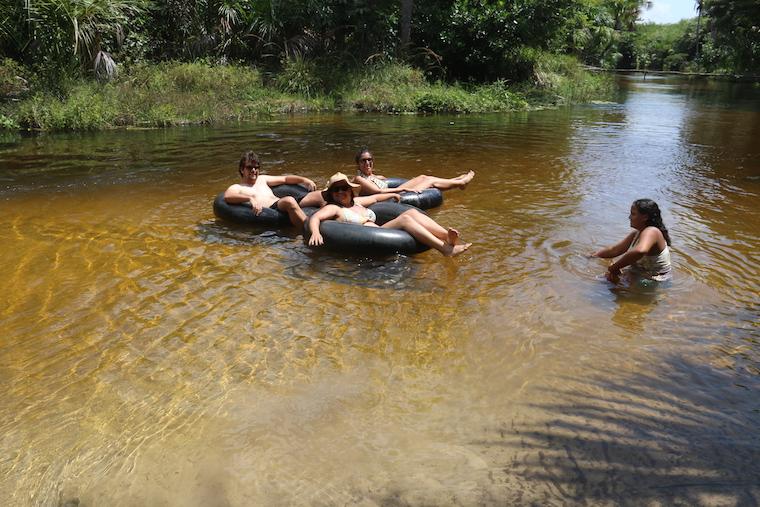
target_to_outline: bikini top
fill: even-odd
[[[388,183],[384,180],[374,175],[369,175],[371,176],[363,176],[367,179],[376,185],[379,189],[383,190],[388,188]]]
[[[375,222],[376,216],[374,212],[370,209],[364,208],[366,215],[355,211],[350,208],[342,208],[337,221],[345,223],[351,223],[361,225],[367,222]]]

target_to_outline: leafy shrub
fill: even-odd
[[[39,93],[22,103],[19,109],[19,124],[23,127],[28,128],[52,130],[93,130],[103,128],[112,124],[116,114],[116,109],[110,93],[104,93],[97,84],[86,83],[76,86],[64,100],[45,93]]]
[[[419,70],[405,64],[389,62],[384,62],[361,67],[355,71],[352,81],[355,85],[354,89],[346,92],[345,100],[355,108],[368,111],[413,111],[417,110],[415,95],[420,89],[428,86],[423,73]]]
[[[119,81],[134,87],[161,93],[174,93],[193,92],[202,93],[217,92],[221,90],[244,90],[254,87],[261,87],[261,81],[258,72],[248,67],[238,66],[218,65],[214,66],[202,61],[193,63],[165,62],[157,65],[141,64],[131,67]]]
[[[524,109],[528,107],[528,103],[522,94],[509,89],[506,81],[502,80],[498,80],[493,83],[477,87],[474,91],[474,93],[479,103],[478,111],[506,111],[520,109]]]
[[[1,113],[0,114],[0,130],[18,130],[19,126],[15,119],[9,117]]]
[[[569,56],[557,55],[542,53],[537,59],[535,74],[535,84],[544,90],[551,102],[564,104],[582,102],[595,98],[605,98],[610,96],[615,88],[613,80],[608,74],[594,74],[584,69],[577,60]]]
[[[361,72],[364,80],[377,85],[383,85],[395,87],[413,87],[425,85],[426,81],[422,71],[403,63],[380,63],[366,66]]]
[[[292,93],[308,97],[312,97],[323,91],[323,84],[321,79],[318,74],[317,63],[311,60],[305,60],[300,54],[286,59],[283,63],[283,68],[276,78],[276,83],[279,89],[288,93]]]
[[[0,60],[0,100],[10,98],[17,98],[29,91],[28,81],[24,76],[26,73],[25,69],[15,61],[9,58]]]
[[[688,55],[683,53],[677,53],[669,55],[665,58],[663,62],[662,69],[666,71],[672,70],[673,71],[683,71],[686,64],[688,60]]]
[[[417,111],[424,112],[432,112],[436,113],[449,112],[461,113],[462,112],[469,112],[473,109],[470,106],[471,98],[465,91],[457,87],[446,87],[438,85],[427,89],[418,94],[415,100],[415,106]]]

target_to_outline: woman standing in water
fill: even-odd
[[[671,278],[671,263],[669,246],[671,242],[667,228],[664,226],[658,205],[650,199],[640,199],[633,202],[629,215],[630,225],[634,230],[618,243],[601,249],[591,254],[592,257],[609,258],[620,257],[608,267],[606,278],[613,283],[618,283],[622,269],[627,266],[631,266],[631,272],[656,281],[663,281]]]
[[[360,185],[360,195],[371,195],[381,193],[393,193],[405,191],[419,192],[431,188],[436,188],[442,191],[455,188],[464,189],[474,176],[474,172],[470,171],[457,177],[448,179],[434,176],[422,175],[417,176],[394,188],[389,188],[386,177],[374,173],[374,159],[369,149],[365,147],[356,154],[355,159],[357,166],[357,175],[354,179],[354,183]]]
[[[322,221],[334,219],[340,222],[356,224],[371,227],[379,227],[375,222],[376,217],[373,211],[358,203],[354,199],[359,190],[359,185],[350,182],[347,176],[342,173],[335,173],[330,179],[323,193],[325,200],[328,204],[312,215],[309,219],[309,225],[311,236],[308,243],[312,246],[318,246],[324,243],[319,227]],[[452,228],[445,228],[423,213],[415,209],[410,209],[380,227],[384,228],[404,230],[421,243],[437,250],[445,256],[454,256],[468,249],[472,244],[459,242],[459,232]],[[387,195],[378,195],[362,199],[384,200],[392,197]]]

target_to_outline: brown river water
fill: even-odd
[[[239,125],[0,138],[0,380],[0,505],[89,506],[406,505],[758,505],[760,494],[760,87],[684,81],[626,78],[619,101],[556,110],[473,116],[314,115],[277,118]],[[334,171],[354,172],[353,153],[364,143],[373,148],[377,173],[408,178],[421,173],[452,176],[473,168],[477,175],[466,191],[447,191],[443,206],[429,212],[440,223],[457,227],[473,248],[451,260],[431,251],[412,257],[358,258],[309,249],[296,229],[269,232],[217,222],[210,207],[214,195],[237,180],[237,159],[248,146],[260,153],[269,174],[299,173],[323,184]],[[615,287],[600,278],[608,262],[585,254],[626,236],[630,203],[641,196],[658,201],[673,239],[674,279],[659,286]]]

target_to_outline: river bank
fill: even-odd
[[[277,75],[266,75],[249,66],[170,62],[135,65],[122,71],[115,79],[105,82],[83,79],[60,82],[54,86],[37,84],[33,76],[11,60],[5,60],[0,67],[0,130],[96,130],[123,127],[161,127],[190,124],[207,124],[251,119],[265,115],[329,111],[349,111],[395,113],[479,113],[538,109],[611,97],[615,88],[611,78],[586,71],[572,58],[548,56],[536,62],[532,80],[523,84],[504,81],[473,85],[432,81],[420,70],[404,64],[390,63],[368,65],[349,71],[326,72],[312,67],[306,62],[288,67]]]

